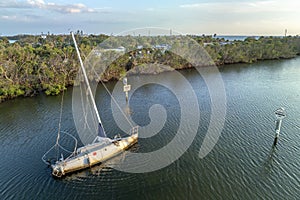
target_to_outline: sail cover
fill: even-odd
[[[98,136],[101,137],[107,137],[101,123],[99,123],[98,130]]]

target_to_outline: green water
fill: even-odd
[[[69,175],[62,179],[54,179],[51,175],[51,170],[40,160],[44,153],[55,143],[58,125],[61,96],[53,97],[38,96],[31,98],[20,98],[0,104],[0,199],[7,199],[295,199],[299,198],[300,186],[300,77],[300,58],[289,60],[261,62],[249,65],[244,64],[230,65],[220,68],[226,91],[227,105],[227,112],[224,127],[216,145],[210,153],[201,160],[198,155],[199,151],[208,127],[211,112],[209,93],[202,78],[195,69],[179,71],[191,84],[197,96],[201,116],[197,134],[192,144],[180,158],[168,166],[156,171],[145,173],[128,173],[115,170],[108,164],[98,166]],[[140,126],[145,126],[151,122],[148,113],[151,105],[160,104],[166,109],[167,121],[161,131],[153,137],[142,139],[134,148],[134,152],[149,152],[160,148],[172,140],[180,122],[180,110],[177,99],[169,89],[155,84],[149,84],[140,88],[132,95],[129,106],[133,120]],[[99,85],[96,96],[96,100],[105,129],[109,136],[120,130],[114,121],[110,105],[110,97],[103,87]],[[73,120],[72,109],[72,90],[70,89],[65,94],[64,103],[62,129],[78,137]],[[286,110],[289,116],[283,120],[282,130],[277,148],[272,149],[275,128],[273,111],[282,105]],[[181,83],[175,80],[174,72],[152,76],[154,81],[164,79],[172,82],[173,86],[180,90],[184,93],[184,88],[180,88]],[[115,83],[111,82],[107,84],[108,89],[113,90]],[[130,77],[130,81],[137,81],[144,77]],[[121,162],[125,154],[115,158],[117,162]],[[185,127],[187,134],[190,127]],[[124,94],[119,94],[122,99]]]

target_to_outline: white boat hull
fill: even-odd
[[[137,133],[125,138],[116,139],[112,140],[108,139],[105,144],[98,142],[93,143],[82,147],[78,149],[77,154],[68,158],[64,160],[57,161],[55,164],[51,165],[52,169],[52,175],[56,177],[61,177],[69,173],[90,167],[99,163],[101,163],[119,154],[136,143],[138,138],[138,134]]]

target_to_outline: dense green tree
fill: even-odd
[[[48,95],[57,95],[68,86],[73,85],[79,66],[78,59],[70,35],[53,35],[48,34],[43,36],[21,35],[9,37],[4,37],[0,38],[0,102],[9,99],[19,96],[31,96],[44,91]],[[168,49],[164,49],[156,46],[168,44],[171,38],[173,48],[179,50],[182,55],[188,54],[186,50],[193,47],[193,43],[182,44],[179,38],[175,36],[159,36],[155,37],[137,36],[127,36],[109,37],[105,35],[83,35],[83,31],[78,31],[76,36],[82,56],[85,58],[92,52],[92,56],[89,60],[88,67],[91,67],[102,76],[97,78],[93,70],[89,75],[89,79],[99,81],[99,78],[103,80],[120,79],[130,70],[136,67],[140,66],[139,73],[144,73],[143,70],[148,73],[158,73],[162,70],[157,68],[150,70],[145,69],[147,63],[152,65],[157,64],[161,64],[170,66],[175,69],[179,69],[191,67],[193,65]],[[209,65],[213,64],[220,65],[232,63],[251,63],[259,60],[287,58],[292,58],[300,54],[300,39],[298,36],[292,37],[261,37],[258,39],[251,37],[247,38],[243,41],[230,41],[210,36],[198,36],[192,35],[188,36],[205,49],[214,63],[208,62],[205,53],[200,54],[202,61],[198,61],[200,65]],[[103,49],[115,49],[123,46],[127,48],[126,52],[110,50],[101,52],[97,50],[92,51],[98,44]],[[13,44],[9,43],[9,39],[19,40]],[[179,48],[183,45],[187,48]],[[101,58],[96,55],[102,54]],[[196,55],[186,55],[192,57]],[[200,52],[193,52],[196,54]]]

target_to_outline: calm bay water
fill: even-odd
[[[55,142],[58,124],[61,96],[53,97],[38,96],[31,98],[17,99],[0,104],[0,153],[2,157],[0,167],[0,199],[163,199],[286,199],[295,199],[299,196],[300,188],[300,86],[300,57],[290,60],[261,62],[249,65],[244,64],[228,65],[220,69],[226,90],[227,102],[227,112],[225,124],[220,139],[212,151],[203,160],[197,156],[208,127],[210,112],[210,100],[208,91],[203,80],[196,70],[186,70],[180,71],[191,84],[194,89],[198,99],[201,118],[198,132],[191,146],[183,156],[172,164],[160,170],[148,173],[136,174],[121,172],[109,167],[114,162],[122,162],[124,155],[117,156],[112,162],[105,165],[101,165],[67,176],[61,180],[51,177],[51,170],[41,161],[41,157]],[[172,138],[177,129],[180,118],[180,112],[178,102],[173,93],[166,88],[151,83],[137,90],[131,99],[130,104],[133,119],[141,126],[147,125],[150,121],[148,114],[150,106],[154,104],[161,104],[166,108],[168,118],[164,128],[154,137],[143,139],[134,147],[134,151],[141,152],[153,151],[168,143]],[[110,107],[110,98],[102,86],[99,86],[96,99],[106,131],[110,135],[119,130],[113,120]],[[77,136],[72,116],[72,91],[68,90],[65,95],[62,129]],[[274,110],[281,106],[286,108],[288,117],[283,120],[282,132],[277,147],[272,149],[274,134]],[[174,82],[174,87],[180,87],[180,83],[174,80],[173,72],[153,76],[153,80],[166,79]],[[107,87],[112,90],[115,83],[108,83]]]

